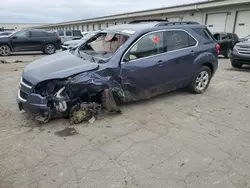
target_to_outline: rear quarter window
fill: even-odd
[[[177,30],[175,31],[167,31],[165,32],[165,36],[167,43],[167,51],[171,51],[186,48],[191,47],[196,45],[197,43],[197,42],[191,35],[184,31],[181,31]]]
[[[46,33],[43,31],[31,31],[31,37],[33,38],[37,38],[46,37]]]
[[[58,36],[57,33],[53,32],[46,32],[47,37],[57,37]]]
[[[81,36],[82,35],[80,31],[81,30],[73,30],[75,31],[71,31],[73,32],[73,36]]]
[[[213,37],[209,31],[207,30],[209,29],[203,28],[197,28],[193,29],[196,33],[203,37],[205,40],[210,41],[214,41]]]

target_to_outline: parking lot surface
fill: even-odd
[[[92,124],[87,123],[70,126],[69,121],[65,119],[54,120],[46,124],[39,123],[31,119],[24,113],[19,113],[16,101],[16,94],[22,70],[27,63],[44,55],[40,54],[29,54],[22,55],[18,54],[10,57],[0,57],[0,175],[0,188],[72,188],[76,187],[107,188],[134,188],[138,187],[147,188],[209,188],[213,187],[222,188],[250,188],[250,124],[250,67],[239,70],[231,68],[229,60],[221,58],[219,62],[219,68],[207,91],[201,95],[194,95],[184,91],[179,91],[166,94],[144,101],[122,105],[122,114],[103,116]],[[67,127],[75,128],[75,132],[70,136],[59,136],[55,133],[62,130],[67,131]],[[7,63],[1,63],[1,59],[7,61]]]

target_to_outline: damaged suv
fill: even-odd
[[[187,87],[194,93],[203,93],[209,85],[210,81],[216,70],[218,65],[218,59],[219,47],[209,31],[206,27],[195,22],[189,22],[137,21],[126,24],[114,26],[101,31],[92,37],[79,47],[37,60],[27,65],[24,70],[20,82],[20,86],[17,97],[18,101],[19,109],[30,112],[35,115],[36,119],[46,122],[51,119],[58,117],[69,117],[76,116],[83,113],[85,118],[97,113],[102,108],[112,111],[120,111],[115,104],[131,101],[135,101],[145,99],[180,88]],[[85,110],[78,113],[81,108]]]

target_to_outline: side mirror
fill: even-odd
[[[11,39],[16,39],[18,37],[16,36],[12,36]]]

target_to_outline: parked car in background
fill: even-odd
[[[20,110],[24,110],[35,114],[40,121],[46,122],[52,118],[61,117],[70,117],[75,114],[83,114],[84,118],[90,114],[95,113],[102,107],[112,112],[118,110],[116,105],[118,101],[122,103],[132,101],[147,99],[160,94],[186,87],[193,93],[199,94],[205,92],[208,87],[210,82],[218,67],[218,60],[219,46],[212,36],[207,27],[194,22],[156,22],[154,21],[146,23],[137,21],[136,23],[122,24],[110,27],[103,30],[88,40],[77,48],[72,50],[60,52],[48,57],[37,60],[27,65],[24,69],[20,83],[21,87],[18,91],[18,103]],[[84,113],[80,110],[84,109]]]
[[[250,35],[247,36],[243,38],[240,38],[239,40],[240,42],[247,41],[249,38],[250,40]]]
[[[56,33],[52,32],[45,31],[45,30],[34,29],[32,30],[22,30],[7,36],[3,37],[0,38],[0,55],[3,56],[7,56],[11,54],[11,52],[15,52],[34,51],[41,51],[47,54],[52,54],[54,53],[61,48],[61,42],[60,38]]]
[[[78,46],[79,45],[83,43],[90,38],[99,32],[100,31],[91,31],[89,32],[83,37],[81,39],[68,41],[64,43],[63,42],[62,49],[63,50],[68,50]]]
[[[232,66],[236,68],[241,68],[243,64],[247,64],[250,65],[250,38],[247,40],[236,44],[230,57],[231,63]]]
[[[80,30],[58,30],[56,31],[57,33],[61,38],[62,43],[72,40],[74,40],[81,39],[83,36]]]
[[[224,56],[225,58],[229,58],[234,46],[238,41],[239,43],[238,38],[239,37],[235,34],[222,32],[220,33],[213,33],[214,38],[218,41],[218,43],[220,46],[220,54]]]
[[[0,37],[5,36],[11,35],[13,33],[11,32],[0,32]]]

